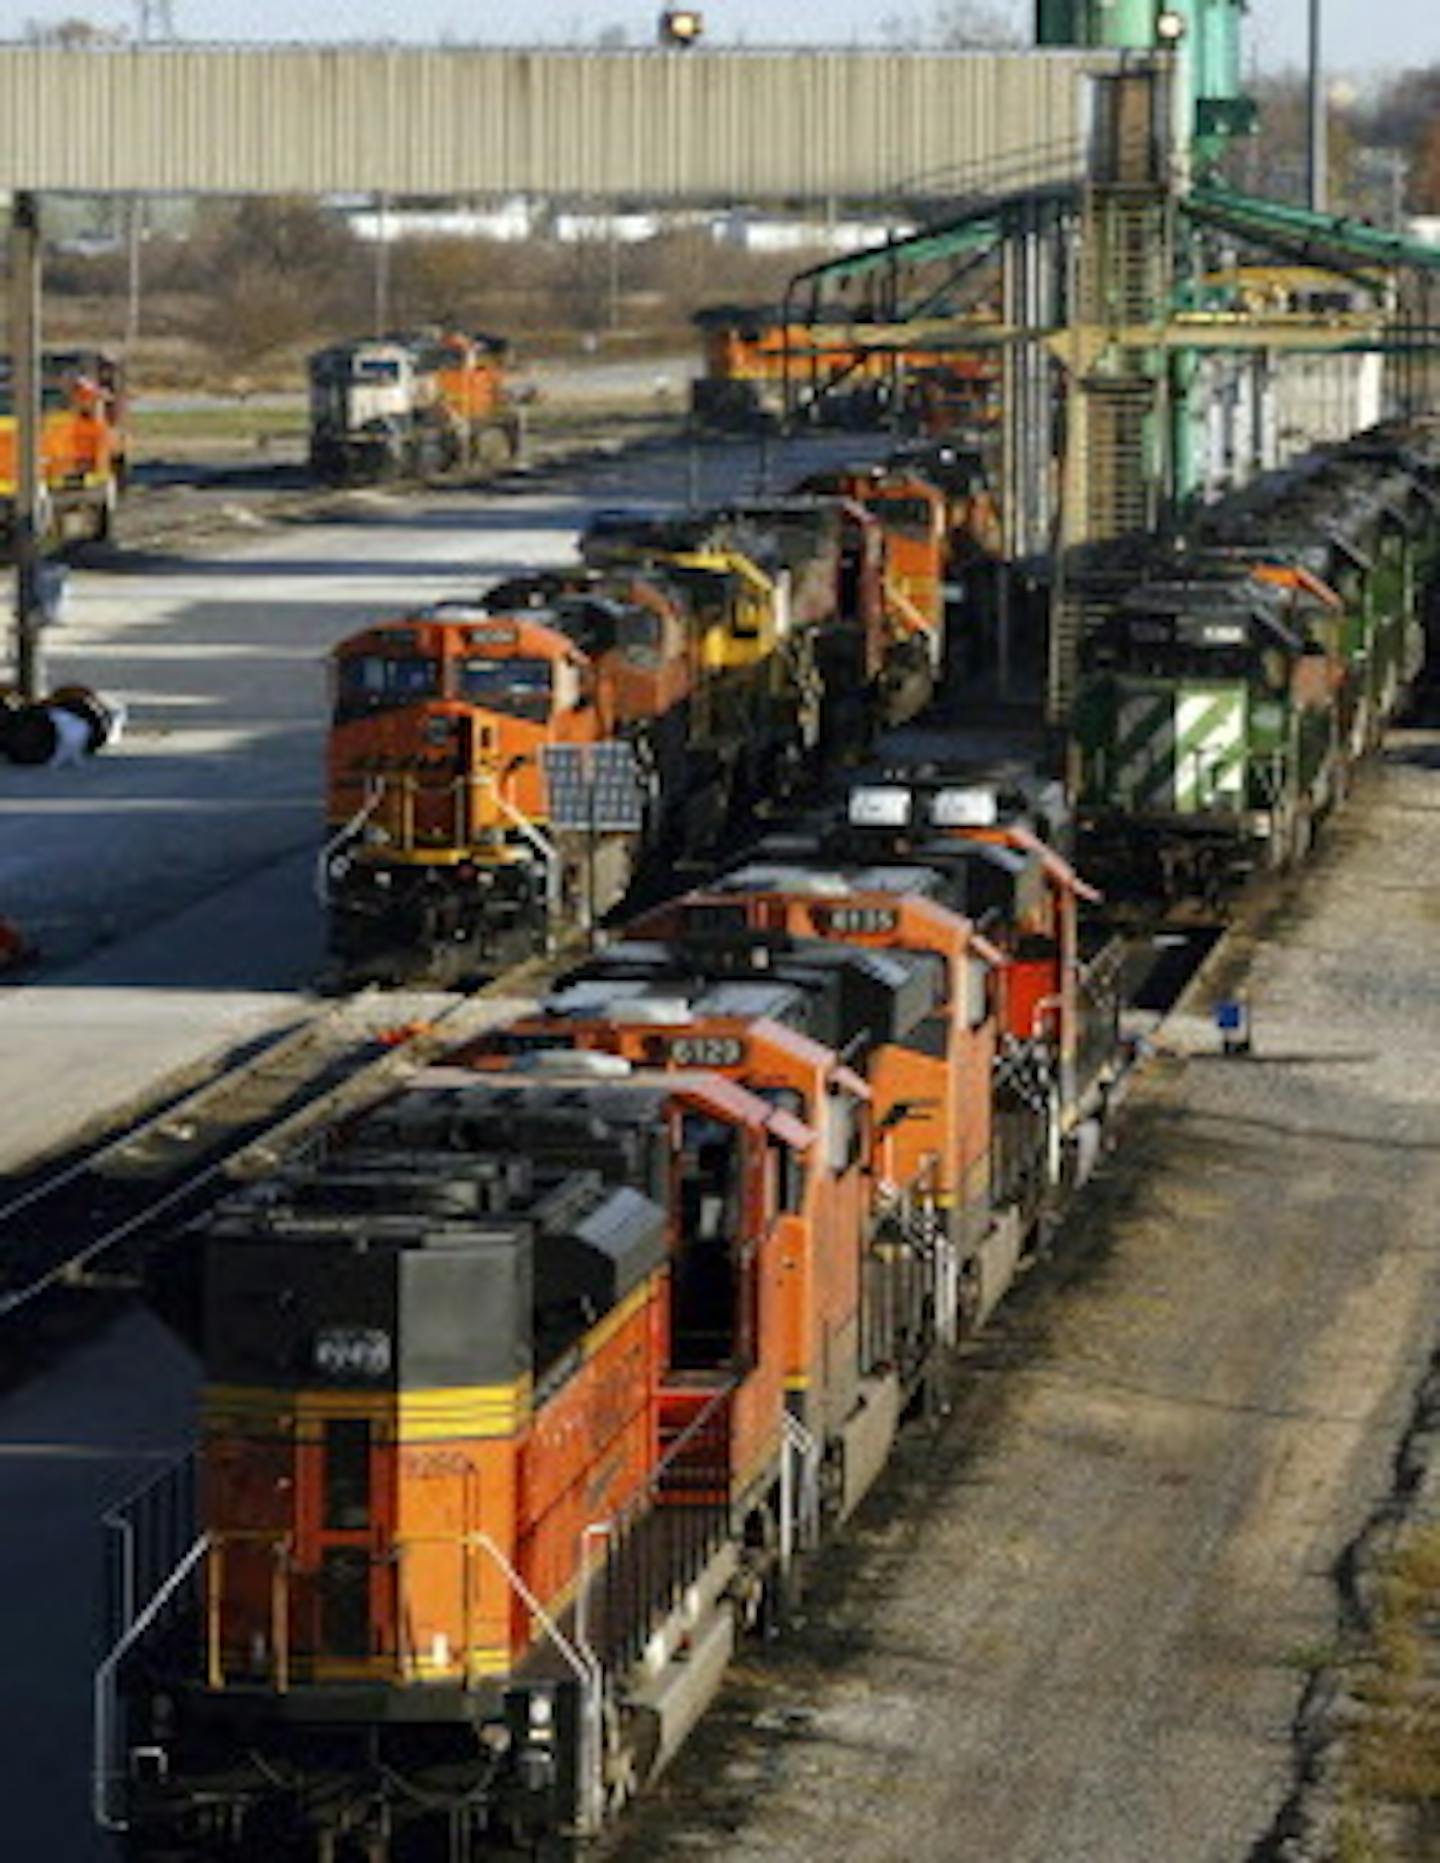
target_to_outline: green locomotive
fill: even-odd
[[[1353,762],[1371,748],[1405,702],[1425,657],[1425,617],[1440,558],[1440,444],[1424,432],[1373,433],[1253,485],[1201,513],[1185,536],[1164,546],[1148,538],[1101,547],[1076,571],[1086,616],[1071,729],[1071,772],[1088,863],[1121,892],[1215,900],[1250,871],[1287,866],[1307,852],[1317,823],[1344,792]]]

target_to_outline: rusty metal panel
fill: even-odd
[[[0,187],[91,191],[316,193],[373,190],[419,194],[513,194],[706,203],[814,199],[894,201],[1073,176],[1077,172],[1086,108],[1085,72],[1117,67],[1111,53],[926,54],[849,51],[701,52],[593,52],[304,47],[278,49],[158,47],[85,52],[0,46],[0,107],[8,132],[0,148]]]

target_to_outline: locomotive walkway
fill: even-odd
[[[1410,732],[1367,775],[1313,870],[1212,982],[1250,989],[1256,1052],[1227,1060],[1204,1013],[1177,1020],[1130,1102],[1120,1144],[1060,1247],[977,1349],[957,1406],[936,1442],[915,1437],[808,1600],[804,1630],[743,1671],[656,1803],[642,1809],[614,1857],[800,1863],[821,1856],[889,1863],[1232,1863],[1259,1856],[1292,1784],[1292,1729],[1309,1673],[1337,1647],[1336,1561],[1390,1489],[1392,1460],[1434,1349],[1440,1312],[1440,1072],[1435,1068],[1434,873],[1440,860],[1440,739]]]

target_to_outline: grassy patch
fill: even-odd
[[[1354,1692],[1363,1712],[1348,1744],[1345,1766],[1346,1818],[1341,1830],[1351,1832],[1349,1846],[1341,1850],[1341,1863],[1385,1863],[1397,1853],[1374,1833],[1390,1821],[1382,1815],[1387,1809],[1402,1813],[1401,1821],[1434,1814],[1440,1806],[1440,1526],[1427,1526],[1404,1536],[1378,1573],[1372,1642],[1354,1677]]]
[[[147,409],[142,405],[131,409],[130,424],[137,445],[143,449],[181,442],[232,446],[252,444],[261,437],[303,437],[307,430],[307,412],[302,402],[293,408],[218,401],[193,407]]]

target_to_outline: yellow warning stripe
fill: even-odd
[[[301,1434],[329,1418],[368,1418],[391,1425],[397,1439],[451,1440],[466,1438],[501,1438],[514,1434],[530,1415],[533,1381],[528,1375],[510,1385],[405,1391],[290,1390],[265,1387],[208,1386],[204,1398],[204,1414],[212,1426],[259,1427],[267,1424],[276,1430],[291,1429]]]

